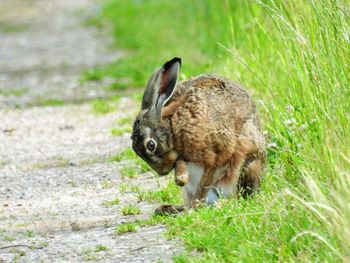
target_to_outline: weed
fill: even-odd
[[[173,180],[170,180],[168,184],[163,188],[161,188],[158,190],[152,191],[148,191],[144,192],[144,199],[150,201],[155,201],[159,203],[169,203],[176,204],[181,202],[181,198],[180,189],[174,182]]]
[[[120,193],[124,194],[125,193],[128,191],[129,191],[130,187],[128,183],[123,183],[119,184],[119,189]]]
[[[16,263],[20,261],[20,258],[26,255],[26,252],[21,250],[17,250],[17,249],[13,251],[15,254],[15,255],[12,261],[14,263]]]
[[[16,238],[12,236],[5,236],[2,238],[6,241],[10,241],[9,242],[16,240]]]
[[[125,125],[131,126],[131,125],[133,121],[134,120],[130,118],[132,117],[125,117],[117,119],[117,124],[120,125],[124,126]]]
[[[116,184],[111,181],[103,181],[101,184],[102,189],[109,189],[114,187],[115,185]]]
[[[116,229],[116,233],[119,235],[129,232],[136,232],[136,225],[132,223],[123,223],[118,225],[117,225]]]
[[[11,24],[5,23],[0,23],[0,32],[4,33],[5,34],[14,34],[26,31],[28,30],[28,25],[24,24],[15,23]]]
[[[94,69],[90,69],[90,70],[85,71],[82,76],[81,79],[83,81],[100,81],[103,77],[103,75],[99,74],[99,71]]]
[[[34,237],[34,231],[30,230],[27,230],[25,234],[27,237],[32,238]]]
[[[121,210],[122,214],[125,215],[137,215],[141,213],[141,212],[140,208],[134,205],[128,205],[124,207]]]
[[[131,133],[131,128],[129,127],[115,127],[111,129],[111,134],[114,136],[120,136],[126,133]]]
[[[113,111],[113,107],[110,104],[110,103],[104,100],[95,100],[91,102],[92,108],[95,113],[100,114],[105,114],[109,112]]]
[[[126,149],[120,153],[109,158],[109,161],[114,161],[118,162],[125,161],[132,161],[136,163],[140,170],[140,172],[146,172],[151,170],[150,166],[140,158],[136,155],[136,153],[130,148],[128,148]]]
[[[123,179],[124,178],[136,178],[138,176],[137,171],[134,167],[126,166],[122,166],[124,167],[119,168],[119,171]]]
[[[115,199],[108,201],[103,202],[102,204],[107,207],[112,206],[119,205],[120,201],[118,198],[115,198]]]
[[[108,249],[106,246],[99,244],[97,245],[96,246],[94,251],[96,252],[107,251]]]
[[[44,100],[36,102],[37,105],[44,106],[62,106],[66,104],[67,103],[63,100],[59,99],[44,99]]]
[[[96,261],[97,259],[96,255],[94,255],[94,251],[91,249],[85,249],[83,252],[83,256],[86,261]]]
[[[28,90],[27,88],[17,88],[15,89],[0,89],[0,95],[7,96],[13,96],[18,97],[22,96],[29,91]]]
[[[108,160],[113,161],[119,162],[125,160],[133,160],[139,157],[137,157],[137,156],[131,148],[128,148],[123,151],[114,156],[113,156]]]
[[[48,247],[49,243],[46,241],[41,241],[40,244],[40,246],[44,247]]]

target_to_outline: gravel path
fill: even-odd
[[[61,0],[57,1],[37,0],[2,0],[0,7],[0,225],[0,262],[75,262],[88,261],[115,262],[143,262],[170,261],[173,255],[182,251],[178,241],[165,239],[162,225],[138,228],[137,232],[117,235],[115,231],[116,226],[139,219],[147,219],[153,212],[156,205],[139,201],[132,192],[121,193],[119,186],[126,181],[119,176],[118,164],[107,162],[109,157],[130,146],[129,133],[122,136],[112,136],[110,131],[116,124],[116,119],[130,117],[138,107],[130,98],[122,98],[118,103],[116,111],[103,115],[94,113],[89,103],[53,107],[25,107],[45,98],[60,99],[67,101],[86,100],[92,97],[109,95],[100,87],[106,83],[80,84],[79,79],[82,71],[92,66],[107,63],[120,57],[123,53],[107,50],[108,40],[96,30],[82,26],[84,19],[99,9],[91,0]],[[167,179],[156,180],[151,174],[143,174],[133,181],[145,188],[155,189]],[[141,215],[125,216],[120,211],[126,204],[133,204],[141,208]],[[118,205],[106,206],[104,202],[116,199],[121,200]]]
[[[87,4],[90,0],[60,0],[56,1],[40,0],[1,0],[0,13],[0,107],[10,106],[35,105],[52,98],[66,100],[79,101],[89,98],[106,96],[106,90],[99,89],[101,85],[106,85],[113,80],[107,80],[103,83],[94,82],[81,84],[80,79],[80,74],[84,69],[114,61],[122,56],[121,52],[107,50],[108,43],[112,40],[105,38],[105,34],[92,27],[88,28],[83,26],[84,22],[90,17],[96,14],[99,9],[97,5]]]

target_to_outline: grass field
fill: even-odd
[[[112,65],[85,73],[85,79],[98,79],[108,75],[127,79],[123,84],[113,85],[113,88],[142,87],[155,68],[170,58],[178,56],[183,58],[182,79],[205,72],[212,72],[228,77],[245,86],[257,102],[267,134],[268,148],[268,164],[260,192],[251,199],[223,201],[216,207],[206,208],[174,218],[156,219],[167,224],[170,236],[181,237],[189,252],[175,257],[176,262],[201,261],[216,262],[229,261],[247,261],[251,262],[278,261],[350,261],[350,124],[350,1],[326,0],[248,0],[166,1],[162,0],[130,1],[115,0],[105,3],[101,16],[93,23],[102,27],[105,19],[112,22],[117,47],[125,49],[129,54],[123,60]],[[176,187],[167,186],[169,191],[179,191]],[[191,257],[193,250],[203,252]],[[178,200],[178,196],[172,195],[172,200]]]

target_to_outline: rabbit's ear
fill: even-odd
[[[153,74],[149,81],[143,97],[142,104],[142,110],[147,110],[145,109],[155,111],[159,117],[163,106],[171,97],[175,89],[181,65],[181,58],[174,58],[167,62],[158,70]]]

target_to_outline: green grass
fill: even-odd
[[[98,114],[105,114],[114,110],[114,109],[110,103],[104,100],[99,100],[99,99],[91,102],[91,104],[93,111],[94,112]]]
[[[90,249],[85,249],[82,253],[83,257],[85,261],[96,261],[97,259],[96,255],[94,255],[94,251]]]
[[[85,249],[82,251],[82,255],[85,261],[96,261],[101,260],[102,257],[99,254],[99,252],[103,252],[108,251],[108,247],[100,244],[97,244],[94,249],[90,248]]]
[[[111,130],[111,134],[115,136],[120,136],[126,133],[131,133],[132,131],[132,125],[135,118],[135,117],[133,114],[132,116],[124,117],[121,118],[116,120],[117,127],[113,127]]]
[[[184,58],[181,79],[205,72],[215,72],[244,85],[253,96],[261,114],[268,141],[268,164],[260,191],[254,198],[234,200],[220,203],[218,207],[206,208],[177,217],[162,219],[168,228],[170,237],[181,237],[188,251],[174,259],[178,262],[269,261],[347,261],[350,257],[350,245],[348,237],[350,230],[349,188],[350,184],[350,131],[349,127],[350,91],[350,35],[349,2],[340,0],[290,0],[255,0],[159,1],[155,0],[139,1],[116,0],[107,2],[103,9],[102,18],[112,22],[117,46],[128,50],[128,56],[114,64],[94,71],[95,77],[111,76],[128,79],[127,86],[135,87],[144,86],[153,70],[167,60],[175,56]],[[160,202],[167,199],[178,203],[178,188],[168,186],[150,197]],[[113,159],[117,161],[129,159],[138,162],[137,156],[129,149]],[[191,250],[201,251],[199,256],[191,256]]]
[[[117,120],[117,124],[121,126],[131,126],[134,120],[134,115],[133,118],[129,117],[124,117]]]
[[[124,166],[119,169],[119,173],[120,172],[122,178],[134,178],[138,177],[138,171],[135,167],[125,166]]]
[[[20,97],[27,93],[28,91],[28,89],[26,88],[22,88],[10,89],[0,88],[0,95],[5,96],[11,96]]]
[[[119,205],[120,201],[118,198],[115,198],[115,199],[108,201],[103,202],[103,205],[107,207],[112,206]]]
[[[104,189],[109,189],[114,187],[115,185],[115,183],[111,181],[106,180],[101,183],[101,188]]]
[[[138,157],[134,151],[133,152],[132,148],[128,148],[123,151],[109,158],[110,163],[111,162],[115,162],[128,161],[130,160],[134,162],[137,166],[140,172],[146,172],[151,170],[151,169],[148,164]]]
[[[0,32],[4,33],[5,34],[14,34],[24,32],[28,30],[29,28],[29,26],[25,24],[17,24],[13,23],[13,24],[8,23],[0,22]]]
[[[134,223],[122,223],[118,225],[117,224],[116,230],[115,230],[118,235],[121,235],[125,233],[132,232],[136,232],[137,225]]]
[[[3,240],[6,241],[10,242],[16,240],[16,238],[12,236],[7,235],[3,237]]]
[[[134,205],[130,205],[132,204],[128,205],[122,208],[121,211],[123,215],[137,215],[141,213],[141,212],[140,208]]]
[[[136,154],[131,148],[128,148],[123,151],[113,156],[109,159],[111,161],[120,162],[124,160],[133,160],[138,158]]]
[[[36,104],[36,105],[45,106],[62,106],[66,104],[67,103],[63,100],[59,99],[43,99],[42,101],[38,101]]]
[[[111,129],[111,134],[114,136],[120,136],[126,133],[131,133],[131,129],[132,131],[131,127],[115,127]]]
[[[82,74],[81,80],[84,81],[100,81],[102,79],[102,75],[98,73],[100,72],[99,71],[94,69],[90,69],[86,71]]]
[[[95,251],[96,252],[107,251],[108,249],[109,248],[103,245],[100,244],[96,245],[94,252]]]
[[[30,237],[28,238],[33,238],[34,236],[34,232],[31,230],[27,230],[25,234],[25,236]]]
[[[181,203],[181,199],[180,188],[176,185],[174,181],[172,180],[173,176],[169,176],[171,177],[169,183],[164,187],[160,187],[160,189],[151,191],[144,191],[142,196],[143,200],[154,201],[160,203],[177,204]],[[140,196],[140,194],[137,195]]]

